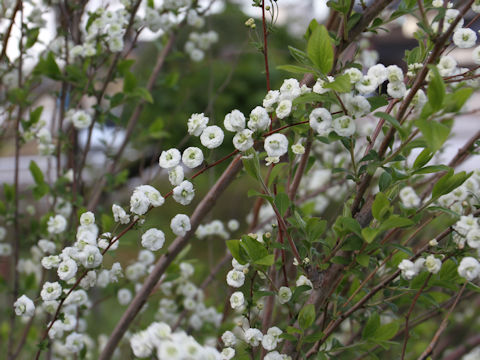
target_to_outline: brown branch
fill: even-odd
[[[12,17],[11,15],[10,23],[4,35],[4,38],[2,46],[2,50],[0,56],[0,63],[6,55],[7,48],[9,39],[10,39],[10,35],[13,28],[13,26],[15,22],[15,18],[17,14],[17,12],[21,9],[22,5],[22,0],[17,0],[17,1],[13,10]]]

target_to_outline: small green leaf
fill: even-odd
[[[425,148],[417,157],[414,162],[413,167],[414,169],[418,169],[422,167],[428,163],[430,161],[434,154],[429,148]]]
[[[260,265],[270,266],[273,265],[274,261],[274,255],[272,254],[270,254],[258,260],[254,261],[255,264]]]
[[[241,251],[240,240],[227,240],[226,243],[227,247],[232,255],[240,264],[244,265],[248,262],[243,255]]]
[[[385,341],[389,340],[394,337],[397,333],[399,327],[399,323],[397,322],[390,322],[392,323],[385,324],[380,326],[375,332],[374,336],[373,336],[375,340],[380,341]]]
[[[450,167],[443,165],[430,165],[432,166],[427,166],[416,170],[411,173],[417,175],[421,174],[436,173],[434,172],[449,171],[450,169]]]
[[[249,259],[250,259],[254,262],[263,258],[267,256],[268,252],[264,245],[258,241],[248,236],[243,236],[240,245],[245,251],[248,255]]]
[[[383,119],[395,128],[399,133],[402,138],[402,139],[406,138],[406,131],[402,127],[396,118],[389,114],[384,112],[376,112],[374,115],[378,117]]]
[[[288,65],[283,65],[277,66],[277,69],[283,71],[296,74],[300,74],[311,73],[313,72],[311,68],[306,66],[290,65],[286,64]]]
[[[385,194],[384,194],[380,192],[376,194],[375,199],[372,205],[372,214],[374,218],[380,221],[382,221],[385,217],[390,211],[390,202]]]
[[[283,192],[279,192],[275,197],[274,203],[280,213],[280,215],[284,216],[290,205],[290,201],[288,195]]]
[[[322,87],[332,89],[340,93],[345,93],[350,91],[351,87],[350,77],[348,74],[345,74],[337,76],[333,82],[326,82]]]
[[[445,85],[441,76],[437,68],[432,66],[430,69],[432,73],[431,81],[428,87],[427,92],[428,101],[431,107],[434,112],[440,110],[443,104],[446,92]]]
[[[371,243],[375,238],[378,235],[379,231],[378,229],[374,229],[369,227],[365,228],[363,228],[361,233],[363,238],[367,243]]]
[[[44,177],[43,173],[38,166],[35,161],[31,160],[29,165],[29,169],[36,184],[39,185],[43,184],[44,182]]]
[[[307,52],[308,56],[312,62],[316,65],[323,74],[327,75],[331,71],[333,64],[334,53],[332,44],[329,33],[324,25],[320,25],[315,28],[310,37],[307,44]]]
[[[434,153],[441,148],[443,144],[447,139],[450,133],[450,127],[446,125],[439,122],[433,121],[429,121],[423,118],[421,118],[415,121],[415,125],[418,127],[426,141],[431,152]]]
[[[357,263],[364,267],[368,267],[369,263],[370,256],[366,254],[359,254],[356,258]]]
[[[432,199],[436,199],[441,196],[449,193],[454,190],[461,185],[470,177],[472,173],[468,173],[468,174],[464,171],[460,172],[456,174],[453,173],[453,169],[449,169],[451,170],[441,178],[438,181],[434,186],[432,192]]]
[[[381,231],[387,230],[393,228],[407,227],[413,225],[414,223],[413,221],[407,218],[404,218],[398,215],[395,215],[395,214],[390,216],[387,220],[383,222],[379,228],[380,232]]]
[[[377,312],[373,312],[362,331],[362,338],[366,339],[371,338],[373,337],[377,330],[380,326],[380,318],[378,313]]]
[[[309,304],[305,306],[304,306],[300,312],[298,320],[299,324],[302,329],[307,329],[314,323],[316,314],[315,313],[315,309],[313,304]]]

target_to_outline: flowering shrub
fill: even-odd
[[[1,36],[2,138],[14,139],[14,183],[4,183],[0,211],[0,257],[12,270],[2,274],[2,297],[7,305],[2,325],[0,346],[9,359],[38,358],[44,353],[51,359],[155,358],[160,359],[296,359],[419,358],[440,357],[453,359],[477,357],[479,341],[470,302],[478,300],[480,232],[479,213],[480,168],[469,172],[456,170],[467,158],[477,155],[480,127],[471,121],[471,137],[448,163],[441,156],[455,120],[461,115],[477,114],[479,109],[465,104],[480,89],[478,67],[460,68],[450,51],[457,48],[470,49],[471,63],[480,64],[480,48],[473,28],[479,17],[480,1],[376,1],[357,5],[351,0],[329,1],[330,15],[325,26],[312,19],[305,33],[305,50],[289,47],[294,63],[278,67],[299,77],[286,78],[276,90],[270,87],[268,44],[279,10],[276,1],[252,1],[262,18],[260,31],[252,18],[246,21],[247,32],[261,35],[260,49],[265,62],[266,86],[264,98],[248,114],[234,108],[216,123],[205,110],[176,123],[190,140],[172,148],[162,147],[154,160],[168,176],[169,190],[163,194],[152,184],[136,184],[127,201],[115,196],[115,203],[105,204],[105,193],[120,188],[125,153],[146,104],[152,103],[155,85],[180,33],[187,38],[183,48],[190,61],[199,62],[220,37],[214,31],[196,32],[203,28],[212,3],[186,0],[164,0],[160,6],[154,1],[121,0],[110,7],[92,8],[89,1],[32,3],[20,0],[1,3],[5,33]],[[405,52],[404,66],[377,64],[377,55],[368,45],[371,35],[406,17],[416,17],[418,46]],[[244,195],[256,200],[247,218],[206,220],[216,201],[237,176],[250,182],[252,188]],[[161,35],[162,47],[146,85],[142,87],[131,69],[139,36],[148,30]],[[103,168],[88,172],[96,129],[106,126],[108,120],[124,127],[124,135],[114,152],[106,154]],[[188,249],[196,239],[207,242],[222,238],[227,253],[221,258],[212,255],[213,269],[203,283],[197,283],[196,264],[205,260]],[[20,189],[20,150],[33,140],[49,168],[30,162],[29,168],[35,184],[30,190]],[[109,333],[94,337],[100,303],[112,295],[123,311]],[[43,45],[37,36],[46,26],[41,11],[56,10],[60,25],[53,43]],[[46,82],[57,104],[49,126],[34,89]],[[185,206],[161,229],[151,225],[153,209],[178,205]],[[229,163],[205,194],[197,189],[197,179],[209,169]],[[115,254],[134,230],[139,231],[133,260],[128,261]],[[210,282],[226,273],[221,282],[229,294],[223,303],[216,303],[214,294],[205,291]],[[234,151],[216,159],[214,149],[230,148]],[[17,46],[19,57],[8,56],[7,48]],[[79,134],[86,134],[85,146],[79,146]]]

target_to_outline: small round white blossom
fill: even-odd
[[[477,38],[477,37],[476,33],[472,30],[468,28],[460,28],[455,31],[453,37],[453,41],[456,46],[460,48],[470,48],[474,46],[476,42]]]
[[[269,136],[265,139],[264,146],[265,150],[269,157],[279,157],[285,154],[288,150],[288,140],[286,136],[282,134],[277,133]]]
[[[226,347],[232,347],[236,345],[237,341],[237,339],[235,335],[230,331],[226,331],[222,334],[221,338]]]
[[[188,216],[184,214],[178,214],[173,218],[172,218],[170,226],[172,230],[173,233],[178,236],[184,236],[191,228],[190,220]]]
[[[433,274],[435,274],[439,272],[441,268],[442,264],[441,260],[434,257],[436,256],[432,255],[428,255],[426,259],[424,265],[427,270],[428,271]]]
[[[156,251],[162,248],[165,242],[165,237],[163,232],[162,231],[155,228],[151,228],[146,231],[142,236],[142,240],[141,241],[142,246],[151,251]]]
[[[478,249],[480,248],[480,228],[478,227],[474,227],[467,233],[466,238],[467,243],[470,247]]]
[[[403,205],[407,208],[414,208],[419,206],[421,201],[421,200],[415,192],[413,188],[408,186],[403,188],[402,188],[399,193],[400,200],[401,200]]]
[[[17,299],[14,304],[15,312],[17,316],[30,317],[34,315],[35,310],[35,306],[32,300],[25,295],[23,295]]]
[[[277,118],[282,119],[283,119],[289,116],[291,112],[292,108],[292,101],[287,99],[283,99],[285,100],[280,101],[275,111]]]
[[[283,286],[279,288],[277,296],[278,300],[280,304],[284,304],[291,300],[292,294],[292,292],[290,288],[288,287]]]
[[[240,225],[237,219],[232,219],[228,221],[227,226],[229,230],[233,232],[233,231],[237,231],[239,229]]]
[[[95,223],[95,217],[93,213],[89,211],[84,213],[80,216],[80,224],[85,226],[90,225]]]
[[[112,206],[112,212],[114,216],[114,220],[115,222],[119,222],[122,224],[128,224],[130,220],[130,217],[123,208],[118,205],[114,204]]]
[[[459,266],[458,267],[458,272],[461,277],[465,278],[469,281],[471,281],[478,277],[480,273],[480,264],[475,258],[471,257],[464,257],[461,261]]]
[[[88,127],[92,124],[92,118],[90,114],[85,111],[81,110],[78,110],[71,113],[70,118],[75,128],[79,130],[84,129]]]
[[[180,162],[181,158],[181,154],[179,150],[175,148],[170,149],[162,152],[159,158],[159,166],[165,169],[170,169],[176,167]]]
[[[415,268],[415,264],[411,261],[407,259],[403,259],[405,260],[402,260],[398,266],[398,267],[401,271],[402,277],[403,277],[407,280],[410,280],[417,275],[416,269]]]
[[[45,282],[45,283],[42,288],[40,295],[41,295],[43,301],[47,301],[54,300],[58,299],[62,293],[62,289],[61,285],[57,282]]]
[[[187,123],[188,127],[188,133],[195,136],[200,136],[203,131],[207,126],[209,119],[202,113],[198,114],[197,112],[196,114],[192,114]]]
[[[406,91],[406,87],[404,83],[402,82],[389,82],[387,86],[387,92],[392,98],[399,99],[403,97],[405,95]]]
[[[332,123],[332,128],[339,136],[343,136],[347,137],[352,135],[355,133],[356,127],[355,122],[351,117],[347,116],[341,116],[336,118],[335,118]]]
[[[244,304],[245,301],[243,293],[239,291],[235,292],[230,296],[230,302],[232,309],[237,309],[241,308]]]
[[[150,205],[150,202],[146,194],[140,191],[134,191],[130,199],[130,211],[135,214],[140,215],[142,215],[146,213]]]
[[[200,137],[200,138],[202,145],[209,149],[213,149],[219,147],[223,142],[224,137],[224,133],[222,129],[219,127],[215,125],[211,126],[209,126],[205,128]]]
[[[262,131],[266,129],[267,129],[271,122],[269,115],[265,108],[258,106],[251,111],[249,120],[247,124],[249,128],[253,131]]]
[[[332,117],[330,113],[327,109],[323,108],[316,108],[310,113],[309,118],[309,123],[311,128],[316,131],[319,135],[324,136],[322,135],[327,135],[331,128],[332,121]]]
[[[117,291],[117,298],[120,305],[126,305],[130,303],[132,299],[132,293],[129,289],[123,288]]]
[[[272,112],[274,109],[274,105],[278,102],[280,94],[280,91],[276,90],[270,90],[266,95],[263,101],[263,106],[268,112]]]
[[[170,182],[173,186],[178,186],[184,179],[184,171],[182,165],[178,165],[173,168],[169,169],[168,173],[168,177]]]
[[[285,79],[281,87],[280,88],[280,100],[288,100],[292,101],[293,100],[301,94],[301,90],[300,85],[297,79],[291,78],[289,79]]]
[[[242,287],[245,281],[245,275],[242,271],[232,270],[228,272],[226,279],[229,286],[237,288]]]
[[[176,186],[173,190],[173,196],[174,200],[183,205],[188,205],[193,199],[195,194],[193,184],[187,180],[184,180],[180,185]]]
[[[244,129],[236,134],[233,139],[233,144],[236,149],[240,151],[246,151],[251,148],[254,144],[254,141],[252,137],[253,131],[248,129]]]
[[[204,159],[203,153],[201,149],[197,147],[188,147],[188,148],[184,150],[182,157],[182,162],[189,168],[194,168],[202,164],[202,163]]]
[[[250,328],[245,331],[245,340],[250,346],[255,347],[259,345],[262,340],[263,336],[262,332],[259,330],[255,328]]]
[[[47,229],[50,234],[59,234],[65,231],[65,230],[67,226],[67,221],[64,216],[60,215],[56,215],[50,217],[47,223]]]
[[[72,259],[67,258],[62,261],[58,266],[57,272],[60,279],[66,281],[67,281],[71,279],[76,275],[78,267],[75,261]]]
[[[237,132],[241,131],[245,129],[246,120],[244,114],[238,110],[235,109],[225,116],[224,122],[224,126],[227,131],[233,132]]]
[[[224,348],[221,353],[221,359],[224,360],[228,360],[233,359],[235,355],[235,351],[233,348],[229,347],[225,348]]]

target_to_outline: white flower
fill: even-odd
[[[286,136],[282,134],[277,133],[269,136],[265,139],[264,146],[265,150],[269,157],[279,157],[285,154],[288,150],[288,140]]]
[[[236,134],[233,139],[233,144],[236,149],[240,151],[246,151],[251,148],[254,144],[253,138],[252,137],[253,131],[248,129],[244,129]]]
[[[375,91],[376,88],[378,87],[377,78],[373,76],[369,75],[365,75],[360,81],[355,84],[356,89],[362,94],[365,95],[369,94]]]
[[[78,110],[72,113],[70,118],[75,128],[80,130],[86,128],[90,126],[92,122],[92,117],[86,112],[82,110]]]
[[[130,199],[130,211],[135,214],[140,215],[142,215],[146,213],[149,207],[150,203],[150,202],[147,196],[143,192],[139,191],[134,191]]]
[[[236,336],[230,331],[226,331],[222,334],[221,338],[226,347],[232,347],[236,345],[237,341]]]
[[[184,179],[184,171],[182,165],[178,165],[173,168],[169,169],[168,173],[168,177],[171,184],[175,186],[179,185]]]
[[[462,48],[470,48],[474,46],[476,42],[477,38],[477,36],[475,32],[469,28],[460,28],[454,32],[453,39],[454,42],[457,47]]]
[[[170,169],[178,165],[179,165],[181,158],[181,154],[179,150],[175,148],[170,149],[162,152],[159,158],[159,166],[165,169]]]
[[[42,258],[41,262],[42,266],[46,269],[51,269],[58,266],[61,262],[61,260],[59,256],[55,255],[53,255],[46,257]]]
[[[165,241],[165,237],[163,232],[162,231],[155,228],[152,228],[148,230],[142,235],[142,239],[141,242],[142,246],[149,250],[153,251],[157,251],[163,247]]]
[[[237,291],[232,294],[230,298],[230,302],[232,309],[237,309],[241,308],[244,304],[244,302],[245,302],[243,293],[239,291]]]
[[[238,230],[240,226],[239,221],[235,219],[232,219],[228,221],[227,226],[229,230],[233,232]]]
[[[203,113],[197,114],[199,113],[194,113],[196,114],[192,114],[187,123],[188,127],[188,133],[195,136],[200,136],[203,131],[207,126],[208,121],[209,121],[208,117],[205,117]]]
[[[292,104],[291,100],[285,99],[281,101],[280,102],[275,111],[277,116],[279,119],[283,119],[291,114]]]
[[[284,304],[291,300],[292,295],[292,292],[290,288],[288,287],[283,286],[279,288],[277,296],[280,304]]]
[[[387,78],[387,71],[386,67],[382,64],[377,64],[371,67],[370,67],[367,73],[367,76],[374,78],[379,85],[383,83]]]
[[[135,357],[144,358],[151,356],[154,347],[151,340],[150,333],[147,331],[142,331],[134,334],[130,339],[130,346],[135,356]]]
[[[293,144],[291,147],[293,153],[297,155],[301,155],[305,153],[305,147],[300,143],[296,143],[298,144]]]
[[[473,215],[470,215],[466,216],[461,216],[459,221],[454,225],[453,226],[454,230],[461,235],[465,236],[469,233],[468,232],[479,227],[478,224],[477,220]]]
[[[273,111],[274,109],[274,105],[278,102],[280,94],[280,91],[276,90],[270,90],[266,95],[263,101],[263,107],[269,112]]]
[[[288,100],[292,101],[293,100],[301,94],[301,91],[299,83],[297,79],[291,78],[285,80],[280,88],[280,100]]]
[[[80,352],[85,345],[84,340],[84,335],[79,333],[73,332],[66,337],[65,342],[65,348],[71,353],[76,353]]]
[[[79,260],[85,268],[96,268],[102,263],[103,257],[99,250],[96,246],[90,245],[86,245],[83,250],[79,253]]]
[[[35,310],[35,306],[32,300],[25,295],[23,295],[17,299],[14,304],[15,312],[17,316],[30,317],[34,315]]]
[[[89,211],[84,213],[80,216],[80,224],[86,226],[95,223],[95,217],[93,213]]]
[[[243,286],[243,285],[245,281],[245,275],[242,271],[238,271],[233,269],[234,270],[229,271],[226,278],[227,283],[229,286],[237,288]]]
[[[50,234],[59,234],[65,231],[65,230],[67,226],[67,221],[64,216],[60,215],[56,215],[50,217],[47,223],[47,229]]]
[[[195,194],[193,184],[185,179],[180,185],[176,186],[173,190],[173,196],[174,200],[183,205],[188,205],[193,199]]]
[[[86,275],[80,282],[80,287],[87,290],[87,289],[91,288],[96,285],[97,281],[97,274],[95,270],[89,270]]]
[[[119,222],[122,224],[128,224],[130,220],[130,216],[126,213],[124,209],[118,205],[114,204],[112,206],[112,212],[114,216],[114,220],[115,222]]]
[[[474,227],[468,232],[466,236],[466,240],[469,246],[473,248],[480,248],[480,228],[476,227]]]
[[[288,360],[292,358],[287,356],[288,355],[283,355],[281,354],[277,351],[272,351],[265,355],[264,360]]]
[[[244,114],[238,110],[235,109],[225,116],[224,122],[224,126],[227,131],[236,132],[237,132],[241,131],[245,129],[246,120]]]
[[[401,68],[396,65],[391,65],[386,68],[387,72],[387,78],[389,82],[403,82],[404,78],[403,72]]]
[[[318,78],[312,89],[314,93],[323,94],[331,90],[331,89],[323,87],[327,84],[334,81],[334,78],[331,76],[327,76],[327,82],[323,80]]]
[[[42,300],[45,301],[55,300],[59,298],[62,292],[62,288],[60,284],[57,282],[45,282],[45,283],[42,288],[41,293]]]
[[[401,98],[405,95],[406,91],[406,87],[404,83],[402,82],[389,82],[387,86],[387,92],[392,98],[396,98],[397,99]]]
[[[119,290],[117,294],[117,298],[120,305],[126,305],[130,303],[132,299],[132,293],[129,289],[123,288]]]
[[[262,340],[263,336],[263,335],[261,331],[255,328],[250,328],[245,331],[245,340],[250,346],[255,347],[259,345]]]
[[[349,75],[350,79],[350,82],[353,84],[361,80],[363,76],[362,72],[359,69],[355,68],[352,67],[345,70],[344,73],[345,74]]]
[[[10,256],[12,252],[12,249],[11,244],[5,243],[0,243],[0,256]]]
[[[347,110],[350,115],[356,118],[363,116],[370,112],[371,106],[367,99],[363,96],[359,95],[353,96],[349,94],[345,94],[343,97],[345,106]]]
[[[152,206],[157,207],[162,206],[165,200],[161,195],[160,192],[153,187],[149,185],[141,185],[136,188],[135,191],[139,191],[145,194],[149,201]]]
[[[66,281],[67,281],[73,278],[76,274],[78,267],[76,263],[73,259],[65,258],[58,266],[57,272],[60,279]]]
[[[459,267],[458,265],[458,272],[461,277],[465,278],[469,281],[471,281],[475,279],[480,273],[480,264],[475,258],[471,257],[466,257],[461,260]]]
[[[402,201],[403,205],[407,208],[414,208],[419,206],[421,201],[421,200],[415,192],[412,187],[407,186],[407,187],[402,188],[399,193],[400,200]]]
[[[37,244],[40,249],[41,249],[43,253],[48,254],[52,254],[55,252],[56,248],[55,243],[46,239],[40,239]]]
[[[331,129],[332,117],[330,113],[327,109],[323,108],[316,108],[310,113],[309,118],[309,123],[311,128],[316,131],[319,135],[323,136],[328,134]]]
[[[441,76],[448,76],[453,75],[454,72],[457,66],[457,62],[456,61],[452,56],[447,55],[441,57],[437,67]]]
[[[190,220],[188,216],[184,214],[178,214],[173,218],[172,218],[170,226],[174,234],[178,236],[184,236],[191,228]]]
[[[253,131],[258,131],[256,130],[262,131],[266,129],[267,129],[271,122],[269,115],[265,108],[258,106],[251,111],[249,120],[247,124],[249,128]],[[240,150],[243,151],[245,150]]]
[[[398,267],[401,271],[402,276],[407,280],[410,280],[417,275],[417,273],[415,269],[415,264],[411,261],[407,259],[403,259],[405,260],[402,260],[398,266]]]
[[[435,274],[439,272],[441,268],[442,264],[441,260],[434,257],[436,256],[432,255],[428,255],[426,259],[424,265],[427,270],[428,271],[433,274]]]
[[[297,287],[305,285],[310,286],[313,290],[313,285],[312,283],[306,276],[302,275],[297,279],[296,284]]]
[[[233,358],[235,355],[235,351],[233,348],[227,347],[228,348],[224,348],[221,353],[221,359],[224,360],[228,360],[233,359]]]
[[[185,165],[189,168],[194,168],[202,164],[202,163],[204,159],[203,153],[201,149],[197,147],[189,147],[183,151],[182,160]]]
[[[270,351],[276,348],[278,343],[276,338],[273,335],[267,334],[263,336],[262,341],[262,346],[265,350]]]
[[[205,128],[200,137],[200,138],[202,145],[209,149],[213,149],[219,147],[222,143],[224,138],[224,134],[223,130],[219,127],[215,125],[211,126],[209,126]]]
[[[340,136],[345,136],[345,137],[353,135],[355,133],[356,127],[354,120],[351,117],[347,116],[342,116],[334,119],[332,123],[332,127],[335,132]]]

